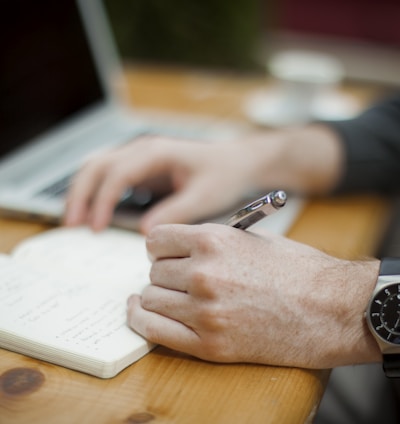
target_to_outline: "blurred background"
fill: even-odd
[[[400,3],[396,0],[328,0],[321,2],[317,0],[231,0],[171,0],[167,2],[160,0],[105,0],[114,28],[120,52],[126,60],[141,62],[234,69],[246,71],[262,72],[269,56],[278,50],[291,48],[313,49],[336,55],[343,63],[348,77],[399,84],[400,66],[399,50],[400,44]]]
[[[159,0],[106,0],[107,9],[111,17],[121,54],[127,60],[142,61],[156,63],[189,65],[193,66],[250,69],[257,67],[255,50],[260,37],[263,26],[261,21],[264,13],[260,13],[260,9],[265,7],[259,0],[238,0],[233,2],[228,0],[209,0],[197,1],[173,0],[166,2]]]

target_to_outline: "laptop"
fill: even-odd
[[[0,71],[0,215],[59,224],[64,210],[64,195],[71,177],[94,150],[112,148],[149,133],[209,139],[231,137],[236,130],[230,131],[226,125],[209,127],[201,120],[195,125],[183,125],[183,119],[177,127],[147,120],[126,106],[115,88],[115,81],[120,89],[123,84],[123,73],[104,8],[101,0],[14,0],[3,7],[0,16],[0,32],[2,43]],[[117,209],[113,224],[120,227],[135,229],[142,210],[154,200],[153,194],[133,189],[125,195]]]
[[[39,0],[34,2],[27,0],[14,0],[3,7],[0,17],[0,31],[2,43],[0,74],[0,209],[2,213],[25,218],[58,222],[64,210],[63,196],[71,176],[80,166],[85,158],[94,150],[116,146],[148,132],[160,132],[161,128],[151,127],[133,114],[116,94],[115,83],[123,84],[123,75],[102,3],[98,0]],[[130,206],[134,208],[148,202],[149,196],[130,196]]]

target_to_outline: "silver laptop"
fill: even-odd
[[[115,47],[106,14],[101,0],[14,0],[3,7],[0,16],[0,35],[3,42],[0,62],[0,215],[18,218],[59,223],[64,210],[64,195],[71,177],[94,150],[105,149],[125,143],[147,133],[155,133],[202,140],[219,140],[236,136],[241,133],[241,127],[226,122],[204,119],[192,119],[187,116],[161,117],[157,120],[126,107],[114,87],[116,81],[120,91],[123,86],[123,73]],[[139,217],[144,209],[157,199],[154,194],[135,188],[122,199],[116,210],[113,225],[136,230]],[[276,218],[268,220],[269,226],[281,233],[285,231],[296,216],[298,203],[290,199],[284,213],[276,214]]]
[[[93,150],[111,147],[129,141],[142,134],[150,132],[163,132],[170,135],[175,132],[167,125],[151,126],[143,119],[124,106],[120,96],[116,96],[115,82],[120,90],[123,83],[123,74],[116,51],[105,11],[100,0],[15,0],[4,7],[0,16],[0,31],[3,47],[0,69],[0,213],[18,217],[58,222],[63,213],[64,203],[63,196],[71,176]],[[133,191],[120,208],[118,226],[136,227],[134,215],[149,202],[151,196]],[[199,126],[191,128],[193,136],[201,134]]]

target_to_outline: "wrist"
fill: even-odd
[[[348,287],[348,298],[344,300],[346,303],[346,308],[349,312],[350,318],[343,333],[343,350],[348,356],[343,365],[350,364],[379,362],[383,359],[380,350],[376,341],[368,328],[365,312],[369,301],[373,292],[378,278],[380,262],[376,259],[371,261],[351,262],[346,273],[346,283]]]
[[[256,165],[254,178],[256,182],[261,183],[261,188],[270,188],[274,186],[291,191],[307,194],[324,194],[332,191],[339,181],[343,171],[344,155],[342,144],[337,135],[326,126],[320,125],[310,125],[305,127],[295,128],[289,128],[276,131],[272,131],[254,139],[252,149]]]

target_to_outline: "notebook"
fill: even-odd
[[[203,120],[187,122],[181,119],[179,126],[170,125],[163,121],[150,123],[143,116],[124,105],[123,99],[117,93],[116,86],[123,87],[123,73],[104,8],[100,0],[38,0],[34,2],[27,0],[16,0],[4,6],[0,15],[0,35],[2,42],[0,75],[0,213],[18,217],[58,222],[63,213],[64,205],[63,196],[71,176],[93,150],[106,149],[129,141],[141,135],[153,132],[169,135],[179,135],[194,138],[220,137],[228,126],[223,125],[219,128],[207,128]],[[124,204],[127,208],[120,208],[119,219],[120,226],[135,226],[134,215],[151,200],[151,194],[133,191],[126,198]]]
[[[146,254],[144,237],[132,231],[110,228],[100,233],[93,233],[87,228],[73,228],[59,227],[24,240],[8,255],[0,254],[0,347],[46,361],[103,378],[111,378],[150,351],[155,346],[129,328],[126,321],[126,304],[128,296],[134,293],[139,294],[149,282],[150,263]]]

